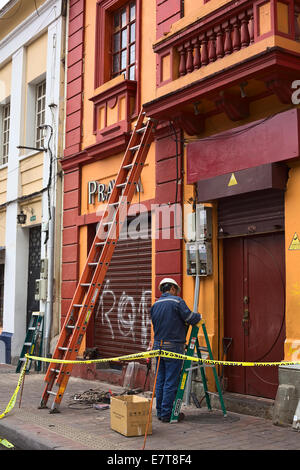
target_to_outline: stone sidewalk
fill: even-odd
[[[21,407],[19,407],[20,391],[15,406],[6,417],[0,420],[0,437],[8,440],[21,450],[80,450],[139,451],[143,448],[144,437],[126,437],[112,430],[110,426],[110,410],[97,410],[91,405],[83,405],[73,399],[74,394],[83,393],[91,389],[106,392],[110,389],[115,394],[122,393],[124,389],[101,382],[89,381],[71,377],[62,402],[60,414],[50,414],[48,409],[38,409],[44,386],[44,374],[28,373],[25,378]],[[153,433],[147,436],[145,448],[147,450],[225,450],[300,450],[300,433],[295,431],[290,427],[279,427],[274,425],[271,420],[230,412],[225,419],[220,410],[208,411],[204,404],[202,408],[183,405],[183,410],[186,416],[183,422],[171,424],[161,423],[156,417],[154,408],[152,421]],[[0,412],[4,411],[16,387],[19,375],[15,373],[15,366],[0,365]]]

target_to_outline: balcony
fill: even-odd
[[[204,131],[207,119],[218,113],[224,112],[231,121],[239,121],[250,117],[251,102],[274,94],[282,104],[291,105],[292,81],[300,79],[300,4],[290,0],[239,0],[229,2],[217,9],[187,24],[187,19],[183,18],[173,25],[170,32],[154,44],[153,48],[157,58],[157,79],[156,98],[144,105],[148,115],[158,119],[172,119],[189,135],[199,135]]]
[[[241,0],[237,2],[231,2],[178,31],[161,40],[154,45],[154,51],[157,55],[157,86],[160,87],[181,77],[185,76],[216,62],[222,67],[222,61],[229,56],[234,56],[237,52],[247,48],[250,50],[243,57],[252,55],[251,46],[254,52],[259,49],[254,46],[259,42],[275,36],[286,40],[278,43],[289,46],[289,41],[300,41],[300,31],[298,19],[300,12],[300,5],[291,0],[272,0],[268,1],[262,0],[253,1]],[[300,47],[290,44],[292,50],[300,52]],[[274,44],[270,40],[268,44]],[[235,57],[238,62],[239,57]]]

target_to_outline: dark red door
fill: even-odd
[[[224,336],[233,340],[228,351],[228,360],[239,361],[273,362],[283,360],[284,355],[285,325],[285,300],[284,233],[274,233],[263,235],[233,238],[224,240]],[[275,399],[278,384],[278,366],[247,367],[243,366],[230,367],[226,366],[225,371],[228,381],[227,391]]]

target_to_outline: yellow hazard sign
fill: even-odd
[[[234,173],[232,173],[228,184],[228,187],[235,185],[237,185],[238,184],[235,176]]]
[[[300,241],[297,233],[295,231],[295,233],[291,242],[290,247],[289,245],[289,250],[300,250]]]

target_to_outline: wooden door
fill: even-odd
[[[227,355],[227,360],[240,361],[273,362],[282,360],[284,356],[285,322],[285,301],[284,236],[283,232],[255,236],[231,238],[224,240],[224,337],[233,339]],[[227,390],[229,391],[274,399],[278,386],[278,366],[262,367],[247,367],[241,366],[231,367],[225,366],[225,375],[228,380]]]

